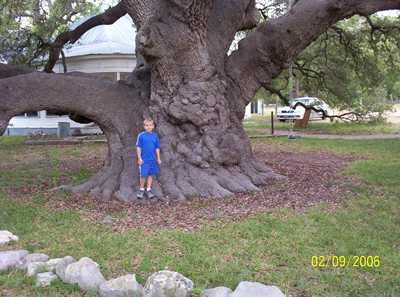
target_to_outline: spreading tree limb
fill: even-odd
[[[350,17],[356,14],[363,15],[369,15],[381,10],[400,9],[400,0],[324,0],[318,1],[304,0],[299,2],[285,15],[262,24],[239,43],[239,49],[227,58],[226,70],[235,83],[239,85],[246,98],[252,99],[259,87],[269,82],[280,74],[283,69],[287,68],[288,62],[292,60],[321,34],[339,20]]]
[[[112,24],[127,13],[125,8],[124,1],[121,1],[115,6],[106,10],[104,13],[97,15],[89,19],[71,31],[64,32],[57,36],[54,42],[44,45],[49,48],[49,57],[47,62],[44,68],[44,71],[50,73],[58,60],[60,56],[61,51],[64,45],[69,42],[72,43],[76,42],[83,34],[94,27],[101,25]]]
[[[141,91],[120,83],[79,75],[51,74],[40,72],[34,72],[0,79],[0,135],[4,133],[10,119],[20,113],[45,109],[50,110],[61,110],[71,113],[76,113],[97,123],[107,137],[109,152],[102,169],[82,185],[64,187],[74,192],[89,192],[96,198],[108,200],[115,194],[121,199],[131,199],[133,195],[133,186],[137,177],[137,165],[133,160],[136,136],[141,131],[143,118],[148,112],[148,98],[143,98]]]
[[[3,119],[9,120],[12,117],[23,112],[34,111],[45,109],[56,110],[61,110],[72,113],[76,112],[96,122],[102,128],[107,128],[110,124],[116,122],[115,113],[125,113],[144,110],[144,103],[140,100],[136,90],[122,84],[115,82],[87,77],[59,74],[49,74],[41,72],[34,72],[0,79],[0,113]],[[4,132],[5,127],[2,127]]]
[[[264,85],[263,87],[268,91],[273,94],[277,95],[282,101],[285,105],[289,105],[289,98],[283,94],[282,93],[279,89],[276,88],[271,85]]]
[[[157,10],[160,9],[161,0],[122,0],[124,6],[126,11],[131,17],[138,28],[142,27],[153,15],[157,14]]]
[[[347,112],[337,115],[329,115],[326,110],[311,105],[307,105],[301,102],[296,102],[294,106],[292,107],[294,110],[300,106],[304,108],[306,110],[314,111],[314,112],[322,114],[322,119],[328,118],[332,120],[336,118],[336,119],[340,119],[346,121],[357,121],[357,122],[362,120],[366,117],[365,114],[363,114],[356,112]]]
[[[4,64],[0,63],[0,79],[16,76],[16,75],[27,74],[35,71],[35,70],[25,66],[21,65],[14,65]]]

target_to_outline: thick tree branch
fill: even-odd
[[[0,79],[11,77],[23,74],[27,74],[36,71],[33,69],[29,68],[25,66],[19,65],[12,65],[0,63]]]
[[[282,101],[285,105],[289,105],[289,98],[283,94],[282,93],[279,89],[275,88],[271,85],[264,85],[263,87],[268,91],[273,94],[276,94]]]
[[[160,7],[160,0],[123,0],[123,4],[127,13],[131,16],[137,28],[142,27],[152,16],[156,15],[157,11]]]
[[[134,184],[137,177],[138,168],[133,156],[133,152],[137,135],[141,131],[143,118],[149,114],[148,108],[149,98],[143,96],[142,88],[149,88],[149,83],[139,83],[147,77],[137,77],[138,90],[130,86],[116,82],[94,78],[89,75],[83,75],[78,73],[62,74],[51,74],[40,72],[28,73],[0,79],[0,135],[4,132],[11,117],[22,112],[35,111],[44,109],[57,111],[61,110],[83,116],[97,123],[107,137],[109,152],[103,168],[82,185],[76,186],[66,186],[61,188],[75,192],[88,192],[96,198],[108,200],[114,195],[125,201],[134,199]]]
[[[211,13],[208,21],[207,38],[207,43],[210,55],[212,59],[212,64],[218,69],[223,69],[225,57],[238,31],[245,30],[253,28],[257,25],[260,14],[256,9],[254,0],[231,0],[229,1],[214,1]]]
[[[359,122],[369,117],[368,116],[367,114],[363,114],[356,112],[347,112],[337,115],[330,115],[324,110],[315,106],[305,105],[304,103],[300,102],[296,102],[296,104],[291,108],[296,109],[300,106],[307,110],[311,110],[317,113],[323,114],[322,115],[322,119],[328,118],[332,120],[334,119],[338,119],[351,122],[351,121],[355,121]]]
[[[241,28],[238,30],[249,30],[255,28],[258,24],[260,22],[261,14],[256,8],[255,4],[255,0],[251,0],[248,5],[246,9]]]
[[[103,129],[115,129],[122,133],[127,133],[130,131],[122,131],[123,124],[119,125],[118,119],[121,115],[131,119],[134,113],[141,120],[142,114],[146,109],[145,104],[138,91],[120,83],[73,75],[53,74],[34,72],[5,78],[0,80],[0,120],[2,125],[0,128],[0,135],[4,131],[9,120],[14,116],[23,112],[34,111],[46,109],[51,110],[60,110],[71,113],[76,113],[90,119],[95,122]]]
[[[304,0],[299,2],[285,15],[262,24],[239,43],[239,49],[226,59],[226,71],[235,83],[239,84],[244,96],[251,100],[258,88],[272,80],[284,69],[288,67],[288,63],[293,59],[321,34],[338,21],[356,14],[369,15],[381,10],[400,9],[400,0],[322,0],[316,1]]]
[[[60,56],[61,51],[64,45],[69,42],[72,43],[76,42],[83,34],[94,27],[101,25],[112,24],[127,13],[126,12],[124,1],[122,1],[114,7],[108,9],[103,13],[93,17],[83,23],[73,30],[61,33],[55,40],[54,42],[46,45],[49,49],[49,57],[44,69],[44,71],[50,73],[58,60]]]

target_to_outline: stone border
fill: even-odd
[[[194,287],[193,281],[189,279],[177,272],[166,270],[156,272],[149,277],[146,282],[144,287],[136,281],[135,274],[128,274],[114,279],[106,280],[102,274],[98,264],[88,257],[84,257],[77,261],[71,256],[50,259],[48,255],[39,253],[30,253],[25,250],[0,251],[0,272],[7,271],[11,269],[19,269],[25,271],[28,277],[36,276],[36,287],[43,287],[50,286],[54,280],[59,279],[65,283],[72,284],[76,284],[84,291],[96,291],[100,297],[190,297]],[[233,292],[230,288],[222,287],[213,288],[204,290],[199,297],[286,297],[277,286],[267,286],[263,284],[254,282],[243,281],[238,284],[237,288]],[[10,238],[19,238],[7,231],[1,231]]]

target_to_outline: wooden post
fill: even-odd
[[[309,120],[310,120],[311,113],[311,109],[307,108],[305,111],[303,118],[295,121],[295,125],[294,127],[298,129],[299,128],[303,129],[307,128]]]
[[[275,112],[271,111],[271,135],[274,135],[274,113]]]

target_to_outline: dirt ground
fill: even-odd
[[[350,185],[358,184],[358,180],[342,175],[341,172],[356,156],[337,155],[323,151],[315,152],[295,152],[280,144],[271,145],[260,142],[254,144],[254,151],[260,162],[264,162],[270,166],[278,173],[288,178],[286,182],[275,182],[261,189],[261,191],[249,194],[238,194],[234,196],[222,199],[212,198],[193,198],[184,202],[148,201],[132,204],[123,203],[118,201],[106,202],[95,201],[88,196],[73,195],[62,199],[58,199],[44,188],[42,190],[47,199],[46,206],[50,209],[74,209],[79,211],[85,219],[98,223],[102,223],[103,219],[109,215],[113,218],[112,228],[116,231],[121,231],[131,228],[157,229],[162,228],[173,229],[177,228],[190,231],[198,228],[206,222],[215,221],[219,223],[237,221],[259,213],[267,212],[277,208],[288,207],[297,211],[302,211],[306,208],[322,202],[326,202],[329,210],[334,210],[340,201],[353,194]],[[78,160],[91,168],[101,166],[101,159]],[[63,165],[64,170],[74,170],[79,161],[71,159]],[[63,183],[69,181],[64,179]]]

